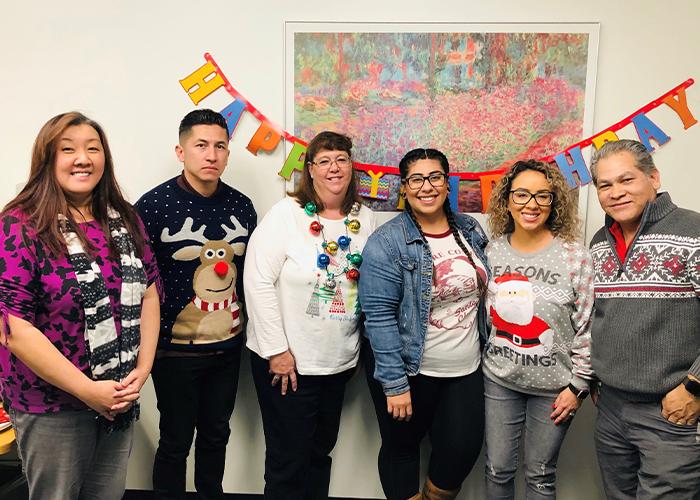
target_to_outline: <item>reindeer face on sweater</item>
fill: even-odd
[[[210,241],[201,248],[200,257],[201,264],[194,273],[193,286],[196,296],[207,302],[219,302],[231,297],[235,289],[237,273],[232,259],[237,253],[233,247],[223,240]],[[233,244],[237,247],[244,247],[244,244]],[[239,248],[239,255],[243,253],[243,248]]]
[[[231,216],[232,228],[224,224],[220,224],[226,235],[224,240],[209,240],[203,235],[207,225],[202,225],[195,232],[192,218],[187,218],[181,230],[171,235],[168,229],[164,229],[161,240],[165,242],[187,241],[195,243],[179,249],[172,256],[175,260],[188,261],[199,259],[200,263],[194,274],[192,284],[195,294],[194,298],[178,315],[172,329],[172,342],[197,344],[221,342],[238,333],[241,328],[242,321],[235,291],[237,270],[233,260],[235,255],[244,255],[245,243],[233,243],[235,239],[249,235],[247,228],[243,227],[235,217]]]

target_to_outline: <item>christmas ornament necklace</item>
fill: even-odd
[[[336,277],[344,275],[348,281],[354,282],[359,280],[360,276],[359,268],[363,259],[359,252],[352,253],[350,247],[351,239],[348,232],[358,233],[362,224],[356,218],[350,220],[347,214],[344,222],[345,228],[345,235],[341,235],[337,240],[327,240],[325,234],[323,225],[317,212],[317,206],[312,202],[308,202],[303,209],[310,217],[316,216],[316,220],[311,222],[309,229],[312,234],[319,235],[323,238],[323,252],[317,256],[317,266],[321,269],[326,271],[326,278],[323,287],[329,290],[334,290],[337,285]],[[360,214],[360,203],[354,203],[349,214],[355,217]],[[338,263],[331,267],[331,258],[337,254],[340,250],[344,251],[344,255],[338,259]]]

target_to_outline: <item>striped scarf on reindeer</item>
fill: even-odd
[[[73,267],[79,284],[85,317],[85,342],[93,380],[107,380],[122,381],[136,366],[141,341],[140,330],[141,304],[147,288],[147,277],[141,261],[136,255],[136,248],[121,218],[120,214],[110,207],[108,211],[110,233],[115,242],[120,255],[120,267],[122,274],[120,298],[120,313],[121,335],[117,335],[113,311],[104,278],[98,265],[85,251],[71,224],[64,215],[58,214],[69,255],[69,262]],[[113,421],[100,418],[107,432],[126,430],[139,418],[139,403],[136,399],[127,412],[116,414]]]

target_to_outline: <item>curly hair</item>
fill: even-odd
[[[553,200],[550,214],[545,224],[555,237],[559,237],[568,242],[573,242],[581,234],[581,223],[578,213],[578,208],[568,184],[561,172],[555,165],[531,159],[529,160],[516,162],[501,178],[493,191],[489,203],[488,212],[488,224],[493,238],[514,232],[515,226],[513,218],[508,208],[511,188],[513,181],[520,173],[530,170],[542,173],[547,180],[553,193]]]

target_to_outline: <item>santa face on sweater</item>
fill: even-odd
[[[510,287],[499,288],[498,294],[496,294],[494,307],[498,312],[499,316],[507,322],[519,325],[528,325],[532,320],[534,313],[534,301],[536,297],[532,290],[531,284],[527,283],[530,286],[523,286],[518,289],[514,289]]]
[[[507,273],[495,279],[497,287],[491,312],[493,323],[497,330],[494,340],[495,343],[525,352],[529,354],[548,354],[551,350],[553,339],[553,332],[546,322],[534,316],[534,302],[537,298],[532,289],[532,285],[526,276],[516,273]]]

